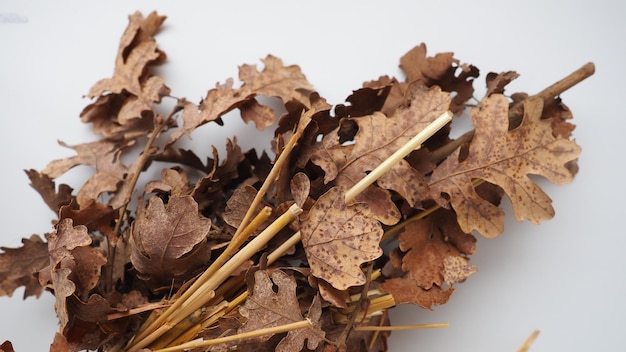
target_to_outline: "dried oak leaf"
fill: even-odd
[[[473,84],[473,79],[479,76],[479,71],[475,66],[464,64],[459,64],[458,60],[454,58],[451,52],[437,54],[433,57],[426,57],[426,45],[422,43],[405,54],[400,60],[400,66],[407,76],[407,83],[415,82],[419,80],[423,81],[426,86],[430,87],[436,85],[442,88],[444,91],[456,93],[451,102],[449,108],[453,113],[458,114],[465,110],[465,102],[472,97],[474,91]]]
[[[72,219],[75,225],[86,225],[89,231],[98,231],[106,236],[111,243],[117,243],[118,237],[114,230],[114,223],[120,213],[108,205],[95,201],[84,207],[80,208],[74,198],[70,203],[61,207],[58,213],[60,218],[68,218]]]
[[[161,174],[161,180],[155,181],[151,181],[146,184],[144,193],[147,194],[154,192],[163,192],[172,195],[187,195],[191,193],[192,188],[186,173],[179,167],[162,169]]]
[[[429,183],[433,196],[438,203],[445,207],[452,206],[456,212],[459,224],[464,232],[476,230],[486,237],[493,238],[503,231],[503,214],[502,210],[480,197],[476,192],[473,180],[480,179],[500,186],[511,200],[515,216],[518,221],[528,218],[533,223],[552,218],[554,214],[550,198],[527,175],[534,174],[543,176],[554,183],[559,184],[571,181],[573,175],[564,165],[577,158],[581,150],[575,142],[567,139],[555,137],[552,132],[551,121],[541,119],[543,103],[540,99],[527,99],[524,105],[524,117],[520,126],[508,132],[508,111],[509,103],[506,97],[498,94],[494,94],[482,100],[477,108],[472,109],[470,115],[475,127],[475,135],[469,146],[468,155],[463,161],[459,161],[459,148],[433,171]]]
[[[118,114],[117,123],[123,125],[132,119],[141,117],[142,111],[151,111],[153,102],[160,102],[162,96],[169,94],[169,89],[165,85],[163,79],[158,76],[146,76],[146,66],[164,60],[164,53],[157,48],[156,42],[152,36],[158,29],[164,20],[165,16],[159,16],[154,12],[144,19],[142,13],[136,12],[129,17],[129,24],[120,41],[113,77],[101,80],[92,87],[88,95],[91,98],[109,93],[118,94],[127,93],[131,94],[122,105]]]
[[[417,91],[409,107],[396,109],[393,115],[389,117],[377,112],[371,115],[345,120],[357,123],[358,129],[352,145],[343,145],[338,137],[339,128],[324,137],[316,146],[310,160],[325,171],[324,182],[328,183],[334,180],[338,186],[350,188],[443,113],[447,111],[450,101],[449,94],[441,91],[437,86],[429,89],[422,89]],[[378,220],[388,225],[396,223],[400,217],[400,212],[392,201],[388,189],[398,192],[412,207],[421,200],[429,197],[427,186],[423,176],[413,168],[403,159],[377,181],[379,187],[370,186],[354,200],[368,203]]]
[[[166,206],[161,198],[155,196],[151,197],[145,209],[141,209],[132,225],[130,257],[132,264],[139,273],[140,278],[147,280],[156,285],[171,283],[173,278],[181,278],[187,275],[193,275],[194,270],[207,263],[210,257],[210,251],[205,238],[211,227],[211,221],[198,213],[198,206],[191,196],[171,196]]]
[[[21,286],[25,287],[24,298],[31,296],[39,297],[43,291],[43,287],[39,283],[37,273],[44,268],[49,265],[48,246],[39,236],[34,235],[29,238],[22,239],[23,247],[15,248],[0,247],[3,252],[0,255],[0,296],[11,296],[16,289]]]
[[[434,305],[446,303],[454,289],[442,289],[444,282],[450,285],[461,281],[476,271],[475,267],[467,265],[467,260],[462,254],[473,254],[475,238],[470,234],[461,232],[452,211],[440,210],[426,218],[408,224],[399,237],[399,249],[406,253],[403,257],[401,263],[401,270],[407,273],[404,277],[388,279],[381,284],[381,289],[392,294],[397,303],[411,303],[429,309]]]
[[[61,207],[70,203],[73,198],[72,193],[73,189],[65,184],[60,184],[57,192],[55,184],[50,176],[32,169],[25,171],[31,182],[31,186],[40,194],[44,201],[55,214],[58,214]]]
[[[320,197],[309,212],[300,229],[306,256],[313,275],[326,281],[339,290],[344,290],[352,286],[358,286],[365,283],[366,279],[360,267],[362,263],[371,261],[382,255],[382,250],[379,245],[383,232],[380,223],[373,218],[369,206],[363,203],[358,203],[348,206],[344,200],[344,193],[339,187],[334,187]]]
[[[279,270],[272,271],[271,278],[266,270],[257,270],[254,275],[254,285],[250,294],[244,305],[239,310],[240,314],[248,319],[240,329],[239,334],[264,328],[274,327],[304,320],[296,294],[296,282],[294,278]],[[314,350],[323,339],[325,334],[320,328],[321,308],[321,302],[316,295],[310,307],[307,318],[311,321],[312,326],[308,328],[289,331],[285,337],[280,341],[275,350],[284,352],[301,351],[306,340],[308,350]],[[267,341],[272,335],[268,335],[259,338],[261,342]],[[274,290],[274,285],[278,287]]]
[[[263,61],[265,67],[259,72],[255,65],[242,65],[239,70],[239,78],[244,84],[238,89],[233,88],[233,79],[228,79],[225,84],[217,84],[215,88],[208,91],[206,96],[199,105],[186,101],[180,101],[183,108],[182,116],[183,124],[182,128],[172,133],[170,143],[176,141],[183,135],[190,135],[193,130],[206,123],[217,120],[226,113],[236,108],[242,110],[242,117],[247,121],[254,120],[258,129],[262,129],[274,123],[274,112],[271,108],[261,105],[255,100],[255,96],[262,95],[280,98],[283,104],[294,99],[308,106],[308,96],[312,91],[312,87],[297,65],[284,66],[281,60],[269,54]]]
[[[449,229],[445,227],[445,223],[455,223],[453,216],[439,215],[425,218],[407,225],[404,232],[399,235],[399,248],[406,253],[402,261],[402,270],[410,273],[411,276],[421,288],[428,290],[434,285],[441,287],[444,280],[443,273],[445,269],[444,262],[445,258],[450,257],[460,257],[460,252],[453,244],[448,241],[448,233]],[[466,234],[468,238],[473,236]],[[443,214],[452,213],[450,212],[444,212]]]
[[[39,272],[39,281],[41,285],[51,289],[56,297],[55,310],[60,322],[60,332],[64,331],[71,318],[67,309],[67,298],[76,293],[85,293],[88,287],[83,286],[98,280],[101,266],[104,262],[104,257],[98,249],[89,247],[92,241],[85,226],[81,225],[73,226],[72,219],[61,219],[57,225],[56,230],[47,236],[49,257],[49,265]],[[93,268],[82,272],[80,278],[76,272],[82,266]],[[90,253],[79,253],[84,247]],[[99,262],[99,266],[93,262]]]
[[[443,289],[438,286],[433,286],[427,290],[419,286],[415,279],[409,275],[402,278],[395,278],[389,279],[381,284],[380,289],[393,295],[394,301],[398,304],[410,303],[426,309],[432,309],[432,305],[441,305],[447,303],[455,288]]]
[[[53,161],[48,164],[42,173],[54,179],[62,175],[72,168],[80,165],[89,166],[96,169],[96,173],[89,178],[81,188],[77,195],[77,201],[80,206],[85,206],[97,199],[99,195],[105,192],[115,192],[118,188],[120,183],[126,179],[129,173],[129,169],[121,162],[120,157],[123,150],[129,146],[128,142],[124,142],[108,140],[102,140],[81,144],[74,146],[69,146],[63,142],[59,141],[59,145],[75,150],[78,155]]]

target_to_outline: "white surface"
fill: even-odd
[[[307,77],[330,103],[339,103],[363,82],[383,74],[398,75],[399,56],[423,41],[431,54],[453,50],[458,58],[481,68],[481,81],[488,71],[516,70],[523,75],[508,90],[536,92],[589,61],[596,62],[597,74],[562,96],[575,115],[577,142],[583,147],[580,172],[573,183],[560,187],[543,183],[556,208],[557,218],[538,226],[508,220],[504,235],[494,240],[480,240],[473,261],[481,270],[458,288],[449,303],[431,312],[407,307],[392,314],[396,324],[450,322],[448,329],[394,333],[389,343],[390,351],[515,351],[534,328],[542,330],[531,351],[622,351],[626,311],[623,295],[626,285],[621,258],[626,244],[622,223],[625,188],[621,137],[626,133],[623,111],[624,43],[626,5],[617,1],[447,1],[433,2],[399,1],[324,1],[208,2],[202,3],[159,1],[67,2],[2,1],[0,8],[0,83],[2,159],[1,246],[17,246],[21,237],[48,231],[52,214],[28,184],[23,168],[42,169],[50,160],[71,155],[70,151],[56,145],[57,138],[74,145],[93,138],[77,117],[88,101],[81,98],[97,80],[111,75],[119,38],[127,23],[127,15],[138,9],[147,14],[152,8],[169,17],[157,41],[168,54],[168,62],[161,70],[174,94],[196,100],[217,82],[236,75],[239,63],[256,63],[269,52],[283,59],[286,64],[299,64]],[[41,300],[21,301],[21,290],[12,298],[0,298],[0,341],[11,339],[17,351],[46,351],[57,327],[51,295],[45,294]],[[221,145],[224,137],[218,136],[214,143]]]

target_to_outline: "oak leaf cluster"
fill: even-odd
[[[510,199],[516,219],[538,223],[554,216],[550,198],[529,175],[539,175],[559,185],[573,180],[580,148],[572,138],[571,114],[557,95],[541,96],[505,92],[508,84],[519,76],[516,72],[490,73],[480,82],[478,67],[460,62],[451,52],[428,56],[424,43],[412,49],[399,60],[405,78],[383,76],[366,82],[336,106],[324,100],[296,65],[284,65],[280,59],[268,54],[261,65],[240,65],[238,82],[231,78],[210,88],[197,103],[173,93],[155,69],[167,60],[155,39],[165,16],[134,13],[121,38],[112,76],[96,82],[87,95],[90,101],[79,116],[100,139],[77,145],[59,144],[75,151],[75,156],[51,161],[42,171],[26,170],[30,183],[56,215],[52,231],[23,239],[21,248],[2,248],[0,255],[0,295],[10,296],[23,285],[25,298],[52,292],[60,325],[50,351],[123,350],[145,323],[182,296],[182,292],[223,253],[239,229],[275,162],[291,138],[298,141],[253,212],[269,209],[267,219],[250,233],[251,240],[295,203],[303,213],[272,237],[263,248],[249,257],[213,294],[216,304],[203,307],[143,350],[154,350],[196,339],[215,339],[308,320],[309,327],[216,344],[212,350],[273,351],[385,351],[389,331],[372,332],[358,327],[390,325],[386,310],[395,305],[410,303],[428,309],[447,302],[458,285],[478,270],[469,262],[476,249],[476,235],[493,238],[503,233],[504,211],[498,206],[503,195]],[[214,145],[226,144],[226,153],[179,148],[180,141],[207,124],[226,124],[239,117],[259,130],[273,128],[275,137],[253,150],[242,150],[236,138],[214,137]],[[353,199],[345,199],[347,191],[447,110],[457,119],[469,116],[474,129],[459,138],[451,138],[449,123]],[[78,166],[92,170],[84,185],[56,184],[56,179]],[[296,232],[301,240],[268,265],[268,256]],[[485,96],[476,98],[474,84],[486,85]],[[268,106],[261,97],[275,97],[279,105]],[[13,351],[10,341],[3,343],[0,350]],[[141,181],[141,175],[155,175],[151,181]],[[174,106],[166,115],[163,106]]]

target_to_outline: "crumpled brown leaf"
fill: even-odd
[[[120,125],[124,125],[133,119],[141,118],[143,111],[152,111],[152,104],[160,102],[162,96],[169,94],[169,89],[164,85],[164,81],[161,77],[148,75],[145,67],[164,61],[166,55],[157,48],[157,44],[153,36],[165,19],[165,16],[159,16],[154,12],[144,19],[140,12],[135,12],[129,19],[129,24],[120,41],[113,77],[104,79],[96,83],[91,89],[88,95],[90,98],[105,97],[110,94],[123,95],[125,99],[113,121]],[[91,104],[83,113],[83,120],[89,108],[94,108],[99,105]]]
[[[499,185],[512,201],[514,214],[518,221],[528,218],[531,222],[536,223],[554,217],[554,210],[551,205],[551,199],[529,178],[528,174],[542,175],[557,185],[571,181],[573,175],[564,165],[577,158],[581,150],[575,142],[567,139],[555,137],[552,133],[549,120],[541,119],[543,103],[540,99],[527,99],[524,105],[524,119],[521,125],[512,131],[508,131],[508,112],[509,102],[503,95],[494,94],[482,100],[477,108],[472,109],[471,116],[476,130],[475,135],[470,145],[467,158],[460,162],[458,149],[433,171],[429,183],[433,197],[443,206],[451,205],[458,215],[458,221],[464,232],[476,230],[486,237],[493,238],[503,231],[503,211],[477,195],[473,182],[475,178]]]
[[[382,255],[382,250],[379,245],[383,232],[380,223],[373,218],[368,204],[358,203],[348,206],[344,200],[344,192],[336,186],[320,197],[308,213],[307,217],[303,222],[300,229],[307,259],[313,275],[326,281],[339,290],[344,290],[352,286],[359,286],[366,282],[365,276],[360,268],[361,264],[374,260]]]
[[[207,243],[206,238],[211,226],[211,221],[198,213],[198,205],[190,195],[184,196],[172,196],[166,205],[161,198],[155,196],[151,197],[146,208],[139,213],[132,227],[130,257],[132,263],[142,279],[148,280],[157,287],[162,284],[171,284],[171,280],[175,278],[179,279],[193,275],[194,270],[207,263],[210,257],[210,250]]]
[[[428,217],[408,224],[399,237],[399,250],[405,253],[402,258],[399,269],[406,273],[403,278],[394,278],[388,279],[381,284],[381,289],[392,294],[397,303],[412,303],[428,309],[433,305],[446,303],[454,290],[443,288],[445,282],[449,286],[462,281],[477,270],[474,266],[468,265],[466,255],[473,254],[475,238],[470,234],[462,232],[455,220],[455,215],[452,211],[440,210]]]
[[[106,261],[104,256],[99,249],[90,247],[92,240],[88,233],[87,228],[83,225],[73,226],[72,219],[62,219],[57,225],[56,230],[47,236],[49,257],[49,265],[39,272],[39,281],[42,286],[53,290],[56,298],[55,305],[55,310],[60,321],[60,331],[63,332],[72,318],[68,313],[67,306],[67,299],[75,293],[84,294],[94,287],[99,280],[101,267]]]

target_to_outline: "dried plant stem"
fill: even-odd
[[[543,100],[545,104],[549,103],[562,93],[594,74],[595,70],[594,64],[590,62],[584,65],[575,71],[538,93],[528,98],[539,98]],[[440,148],[432,152],[432,160],[437,164],[444,160],[444,159],[460,146],[470,142],[473,138],[475,130],[471,130]],[[511,126],[517,126],[521,120],[523,111],[523,100],[510,107],[509,112],[509,120]]]
[[[252,216],[254,211],[258,206],[271,185],[277,177],[279,172],[302,134],[300,132],[296,132],[291,137],[283,149],[271,170],[257,193],[243,219],[234,236],[235,239],[241,233],[240,229],[246,225]]]
[[[350,203],[355,197],[366,189],[370,185],[387,172],[401,160],[413,151],[421,147],[424,142],[444,126],[451,121],[453,115],[450,111],[446,111],[425,128],[416,135],[408,142],[386,159],[377,167],[348,190],[345,195],[345,202]]]
[[[308,328],[312,326],[311,322],[308,320],[304,320],[296,322],[282,325],[275,327],[260,329],[254,331],[233,335],[209,340],[199,339],[177,346],[156,350],[153,352],[166,352],[181,351],[186,349],[206,347],[218,344],[251,338],[280,333],[301,329]]]
[[[540,332],[539,330],[534,330],[531,334],[525,341],[522,346],[518,349],[518,352],[527,352],[530,348],[532,344],[536,339],[538,336]]]
[[[354,327],[354,330],[359,331],[390,331],[413,330],[417,329],[440,328],[445,328],[449,327],[449,323],[434,323],[432,324],[423,324],[407,325],[385,326],[358,326]]]

